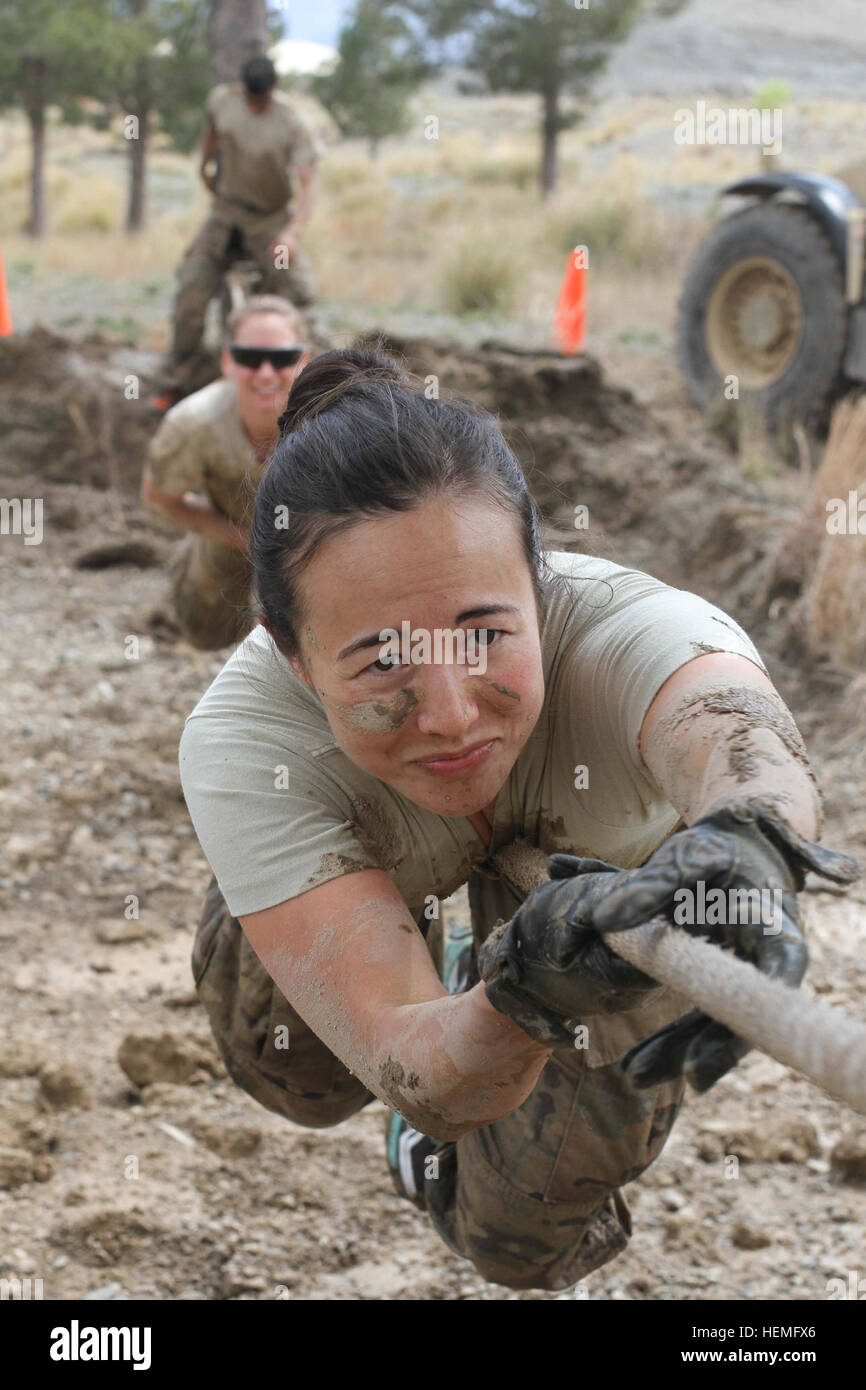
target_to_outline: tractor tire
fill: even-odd
[[[786,204],[766,203],[734,215],[719,223],[700,247],[688,271],[680,300],[677,327],[677,355],[694,401],[704,410],[722,409],[727,399],[747,400],[772,424],[796,420],[811,424],[821,419],[839,384],[848,328],[842,266],[818,224],[806,210]]]

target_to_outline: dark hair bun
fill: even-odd
[[[410,385],[410,377],[394,359],[379,351],[368,349],[346,349],[329,351],[318,356],[306,365],[293,384],[286,407],[278,422],[281,436],[291,433],[307,420],[322,413],[358,386],[381,384],[406,387]]]

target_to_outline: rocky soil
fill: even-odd
[[[0,1276],[41,1278],[46,1299],[544,1299],[486,1284],[443,1246],[422,1215],[392,1194],[381,1143],[384,1109],[378,1102],[337,1130],[306,1132],[261,1109],[227,1079],[192,990],[188,962],[194,926],[209,874],[184,808],[175,755],[183,721],[223,658],[194,652],[159,619],[173,537],[145,514],[135,497],[144,446],[153,423],[144,406],[152,358],[96,339],[73,345],[36,331],[0,345],[1,495],[44,499],[44,540],[0,535],[2,758],[0,762],[0,964],[3,998],[0,1044]],[[607,381],[594,361],[522,354],[492,343],[473,353],[431,340],[399,344],[413,366],[501,411],[547,518],[552,544],[585,544],[707,594],[751,627],[811,744],[828,801],[827,841],[866,857],[866,813],[863,809],[862,681],[803,667],[792,633],[759,602],[764,564],[796,505],[797,476],[769,490],[748,483],[690,413],[656,413]],[[859,1121],[784,1067],[755,1053],[706,1097],[691,1099],[656,1167],[626,1191],[636,1222],[630,1250],[562,1299],[826,1300],[829,1280],[866,1276],[866,1122]],[[807,988],[861,1016],[866,988],[866,892],[861,884],[846,898],[815,891],[804,895],[813,960]],[[577,506],[588,507],[589,531],[573,526]]]

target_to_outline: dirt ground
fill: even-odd
[[[192,990],[188,963],[194,926],[209,874],[181,799],[175,753],[183,721],[223,660],[195,652],[151,616],[163,605],[173,536],[144,513],[135,494],[151,420],[144,406],[153,358],[94,338],[77,345],[37,330],[0,345],[0,422],[3,496],[44,498],[44,540],[0,537],[3,614],[0,794],[0,966],[4,983],[0,1051],[0,1277],[42,1278],[45,1299],[546,1299],[488,1285],[443,1246],[422,1215],[392,1194],[382,1148],[383,1107],[377,1103],[336,1130],[306,1132],[261,1109],[227,1079]],[[397,343],[415,367],[501,411],[557,545],[581,543],[706,594],[750,626],[812,749],[827,801],[826,842],[866,857],[862,682],[803,666],[794,628],[777,601],[772,621],[761,596],[767,558],[796,507],[797,475],[760,486],[744,481],[731,458],[682,404],[647,405],[608,380],[593,360],[519,354],[495,342],[472,352],[429,340]],[[588,1278],[578,1297],[631,1300],[823,1300],[830,1280],[866,1276],[866,1126],[776,1062],[754,1053],[706,1097],[690,1099],[659,1162],[627,1192],[636,1230],[626,1254]],[[866,983],[866,889],[860,883],[847,898],[818,891],[803,895],[813,958],[807,988],[861,1016]],[[105,546],[120,546],[131,563],[94,568]],[[574,530],[575,506],[589,507],[589,532]]]

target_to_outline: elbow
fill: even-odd
[[[448,1106],[447,1098],[430,1091],[421,1096],[415,1087],[409,1089],[404,1086],[386,1086],[378,1090],[380,1097],[387,1106],[401,1116],[412,1128],[425,1135],[440,1142],[454,1142],[477,1126],[463,1116],[452,1112]]]
[[[398,1112],[406,1122],[419,1132],[438,1142],[455,1142],[477,1128],[481,1127],[481,1123],[461,1122],[450,1119],[433,1106],[411,1106],[401,1103]]]
[[[398,1112],[414,1129],[439,1142],[455,1142],[476,1130],[505,1118],[517,1108],[525,1097],[512,1096],[505,1102],[499,1096],[495,1105],[489,1104],[489,1097],[475,1095],[471,1100],[462,1088],[458,1093],[430,1093],[420,1099],[416,1093],[408,1097],[404,1091],[384,1097],[385,1103]]]

